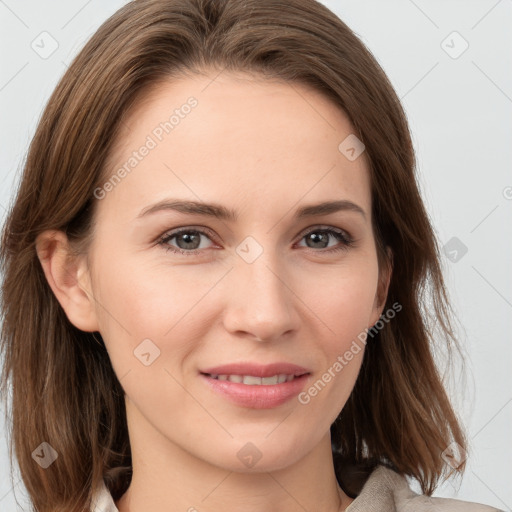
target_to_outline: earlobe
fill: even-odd
[[[90,285],[89,273],[85,258],[73,257],[69,249],[69,243],[66,235],[62,231],[51,230],[41,233],[36,240],[36,251],[48,283],[71,323],[79,329],[88,332],[99,331],[96,315],[94,299]]]

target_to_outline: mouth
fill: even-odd
[[[278,407],[289,401],[303,390],[310,378],[311,374],[307,369],[292,364],[280,363],[262,366],[246,363],[239,363],[212,368],[199,372],[199,376],[207,386],[215,395],[227,400],[237,406],[252,409],[269,409]]]
[[[309,373],[306,372],[298,375],[292,374],[276,374],[272,376],[264,377],[260,377],[251,375],[227,374],[214,374],[202,373],[205,375],[213,379],[221,381],[227,381],[235,383],[253,386],[256,385],[275,385],[293,381],[295,379]]]

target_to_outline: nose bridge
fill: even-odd
[[[229,331],[244,331],[262,340],[273,339],[296,327],[296,315],[293,308],[293,295],[287,282],[285,267],[274,248],[265,247],[252,237],[247,237],[236,249],[237,254],[231,276],[230,290],[232,290],[226,304],[225,325]]]

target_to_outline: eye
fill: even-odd
[[[336,252],[342,250],[348,250],[349,248],[354,246],[354,239],[346,232],[340,229],[331,227],[316,227],[302,235],[302,239],[306,239],[307,248],[316,249],[326,249],[329,245],[329,239],[333,238],[342,244],[320,252]]]
[[[197,254],[211,246],[205,246],[202,242],[202,237],[211,241],[214,235],[207,230],[197,228],[187,227],[166,234],[158,240],[158,245],[165,247],[167,251],[171,251],[178,254],[183,254],[189,256]],[[301,240],[306,239],[307,248],[320,250],[314,252],[330,253],[348,249],[353,246],[355,242],[349,234],[343,230],[331,227],[315,227],[302,235]],[[332,239],[337,240],[340,245],[329,248],[329,243]],[[169,243],[174,240],[176,245]]]
[[[176,253],[190,255],[197,254],[200,250],[205,248],[201,240],[201,236],[210,239],[210,233],[201,229],[185,228],[166,234],[159,240],[158,244],[166,247],[166,249]],[[174,238],[176,241],[177,247],[169,244]]]

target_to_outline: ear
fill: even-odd
[[[379,319],[383,312],[387,297],[392,274],[393,264],[393,253],[390,247],[388,245],[386,249],[388,257],[385,265],[379,269],[379,276],[377,289],[374,302],[370,325],[367,327],[372,327]]]
[[[53,230],[47,230],[37,236],[36,241],[36,251],[48,283],[71,323],[79,329],[88,332],[100,331],[96,316],[95,302],[91,289],[91,280],[85,257],[73,257],[69,247],[69,243],[66,234],[61,231]]]

